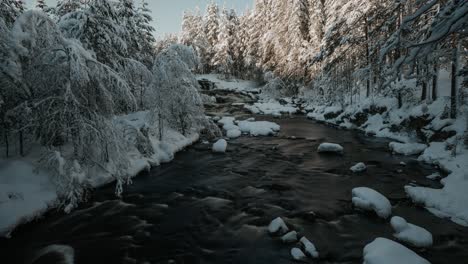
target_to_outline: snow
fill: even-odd
[[[320,144],[317,150],[320,153],[337,153],[342,154],[344,150],[344,149],[341,145],[333,143],[324,143]]]
[[[222,117],[217,123],[222,125],[224,130],[225,130],[228,138],[236,138],[242,135],[242,133],[250,134],[252,136],[266,136],[275,135],[280,130],[280,126],[275,123],[267,121],[255,121],[255,119],[250,118],[246,120],[242,121],[238,121],[233,117]]]
[[[277,217],[269,224],[268,229],[269,233],[274,234],[279,232],[279,233],[283,234],[289,231],[289,230],[286,224],[282,218],[281,217]]]
[[[418,143],[405,143],[391,142],[390,144],[389,142],[389,147],[392,152],[408,156],[410,155],[414,155],[421,154],[427,147],[427,145]]]
[[[431,263],[421,257],[411,250],[400,244],[391,240],[384,238],[378,238],[369,244],[363,249],[364,264],[396,264],[394,263],[403,264],[429,264]]]
[[[258,85],[258,83],[254,81],[245,80],[237,79],[233,78],[233,79],[226,80],[222,75],[218,74],[204,74],[202,75],[197,75],[197,80],[200,80],[205,79],[215,83],[216,87],[216,89],[223,90],[242,92],[259,92]]]
[[[223,139],[221,139],[214,143],[212,147],[212,151],[218,153],[225,153],[227,148],[227,141]]]
[[[266,121],[239,121],[238,125],[240,129],[243,133],[248,133],[253,136],[264,136],[275,135],[280,130],[280,126],[277,124],[272,122]]]
[[[365,171],[366,169],[367,171],[367,167],[364,163],[360,162],[361,163],[358,163],[350,168],[351,171],[356,173]]]
[[[359,208],[364,210],[373,211],[380,217],[384,218],[388,218],[391,214],[391,204],[387,198],[378,192],[372,189],[365,187],[360,187],[352,189],[352,199],[353,205]]]
[[[297,233],[296,231],[292,231],[286,234],[281,237],[282,242],[287,243],[291,243],[296,242],[298,238],[297,237]]]
[[[238,129],[231,129],[227,131],[226,135],[227,137],[232,139],[240,137],[242,134],[242,132]]]
[[[57,198],[57,192],[47,173],[41,170],[36,173],[33,164],[20,160],[8,161],[7,159],[0,162],[0,236],[8,236],[11,231],[20,224],[31,220],[39,216],[51,207],[55,205]]]
[[[300,240],[300,242],[304,247],[305,252],[313,258],[318,258],[319,256],[319,254],[314,244],[307,239],[306,237],[302,237]]]
[[[35,163],[40,156],[41,148],[31,150],[30,155],[20,159],[12,159],[0,160],[0,236],[6,236],[18,225],[40,216],[49,209],[57,207],[59,187],[53,181],[54,177],[51,172],[37,169]],[[128,137],[129,145],[128,152],[124,154],[128,164],[124,172],[128,178],[135,177],[141,172],[150,168],[173,160],[175,154],[200,139],[197,133],[185,136],[168,127],[164,127],[164,140],[160,141],[156,135],[149,135],[149,142],[155,153],[149,156],[140,152]],[[110,183],[117,179],[112,175],[116,172],[115,164],[108,164],[105,169],[96,166],[92,167],[81,168],[81,173],[76,173],[68,176],[76,178],[79,182],[85,182],[94,188]],[[139,130],[148,124],[150,112],[144,111],[122,116],[117,116],[113,119],[117,129]],[[64,172],[64,159],[56,152],[58,162],[57,169],[59,173]],[[63,208],[68,211],[77,205],[70,204]]]
[[[401,241],[407,242],[413,246],[418,247],[428,247],[432,246],[433,242],[432,234],[430,232],[423,228],[407,222],[404,218],[395,216],[390,221],[391,225],[395,232],[394,236]]]
[[[293,105],[289,103],[285,105],[283,105],[279,102],[275,100],[271,99],[265,101],[263,100],[260,102],[255,103],[252,105],[244,105],[244,107],[250,111],[255,114],[262,114],[267,115],[280,116],[285,113],[290,115],[293,114],[297,113],[299,109]]]
[[[468,168],[468,150],[459,142],[456,148],[456,156],[453,155],[453,150],[448,150],[448,143],[444,142],[433,142],[418,159],[422,161],[440,166],[442,170],[449,172],[448,176],[442,179],[443,189],[435,189],[424,187],[406,186],[405,190],[409,197],[416,203],[424,205],[429,211],[437,216],[450,219],[456,223],[464,226],[468,226],[468,206],[465,204],[468,199]]]
[[[292,248],[290,252],[290,253],[294,260],[301,261],[305,259],[306,257],[304,253],[303,253],[301,249],[297,248]]]

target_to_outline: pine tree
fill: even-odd
[[[223,73],[228,77],[232,74],[233,58],[233,52],[232,48],[233,40],[233,32],[232,18],[226,9],[223,9],[221,15],[219,23],[219,34],[217,38],[219,40],[215,47],[215,52],[212,60],[212,64],[214,68]]]
[[[153,34],[156,29],[150,24],[153,20],[151,15],[151,11],[149,10],[147,2],[144,0],[141,1],[141,7],[137,9],[136,16],[137,41],[140,47],[138,58],[149,68],[151,68],[153,61],[153,56],[155,55],[155,51],[154,47],[155,43],[155,39]]]
[[[4,18],[3,19],[7,27],[11,27],[15,21],[17,17],[23,13],[24,9],[23,2],[21,1],[19,2],[15,0],[2,0],[0,3],[0,18]]]
[[[41,9],[42,10],[46,11],[48,8],[47,3],[46,5],[45,0],[37,0],[36,7],[37,8]]]
[[[215,55],[216,49],[216,45],[218,44],[219,28],[219,9],[216,3],[211,2],[207,7],[207,10],[204,19],[204,32],[207,39],[207,45],[208,43],[207,52],[207,58],[211,58]],[[212,66],[210,62],[210,66]]]
[[[59,18],[65,15],[66,14],[79,10],[81,7],[81,5],[80,0],[58,0],[57,3],[54,13]]]

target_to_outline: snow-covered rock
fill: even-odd
[[[377,238],[372,242],[364,247],[363,254],[364,260],[363,264],[430,264],[430,262],[425,259],[421,257],[411,250],[400,244],[391,240],[384,238]]]
[[[223,139],[221,139],[214,143],[212,147],[212,151],[218,153],[225,153],[227,148],[227,141]]]
[[[290,253],[294,260],[301,261],[303,261],[306,257],[306,256],[302,251],[301,249],[297,248],[292,248]]]
[[[296,113],[299,109],[291,104],[282,105],[282,104],[275,100],[267,100],[269,101],[264,101],[256,103],[253,105],[245,105],[244,107],[249,110],[253,113],[255,114],[259,114],[272,115],[277,117],[281,117],[283,113],[292,114]]]
[[[227,137],[232,139],[240,137],[242,134],[242,132],[238,129],[231,129],[226,132],[226,135]]]
[[[276,134],[280,129],[279,125],[275,123],[267,121],[258,121],[254,122],[246,121],[239,121],[238,125],[241,131],[245,133],[248,133],[253,136],[267,136]]]
[[[281,217],[277,217],[269,224],[268,229],[269,233],[276,234],[274,233],[279,233],[283,234],[289,231],[289,230],[286,224],[282,218]]]
[[[367,167],[364,163],[360,162],[361,163],[358,163],[350,168],[351,171],[356,173],[365,171],[366,169],[367,171]]]
[[[319,256],[319,254],[314,244],[307,239],[306,237],[302,237],[300,240],[300,242],[304,247],[305,252],[313,258],[318,258]]]
[[[401,241],[406,242],[416,247],[428,247],[432,246],[433,242],[432,234],[430,232],[423,228],[407,222],[403,217],[394,216],[390,222],[392,227],[395,231],[394,236]]]
[[[361,209],[366,210],[373,211],[380,217],[384,218],[388,218],[391,214],[391,204],[387,198],[378,192],[372,189],[365,187],[360,187],[352,189],[352,199],[353,205]]]
[[[417,155],[423,152],[427,147],[427,145],[418,143],[406,143],[391,142],[389,145],[390,150],[395,153],[405,155],[407,156],[412,155]]]
[[[337,153],[342,154],[344,150],[344,149],[341,145],[333,143],[324,143],[320,144],[317,150],[320,153]]]
[[[282,242],[287,243],[292,243],[297,241],[297,233],[296,231],[292,231],[286,234],[281,237]]]

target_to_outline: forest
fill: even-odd
[[[326,263],[352,263],[359,261],[370,264],[401,254],[401,263],[430,263],[418,255],[439,264],[451,249],[453,259],[467,257],[465,235],[453,235],[456,242],[449,246],[447,233],[454,234],[468,226],[468,173],[468,2],[463,0],[253,0],[251,6],[242,11],[209,0],[204,7],[184,10],[179,32],[160,36],[155,26],[151,1],[121,0],[59,0],[53,5],[47,0],[36,0],[31,6],[20,0],[0,0],[0,236],[23,239],[22,225],[53,213],[79,217],[85,205],[97,216],[108,202],[116,202],[115,209],[129,205],[142,222],[135,224],[138,228],[153,225],[145,210],[161,210],[180,205],[184,217],[201,225],[217,219],[207,230],[226,224],[228,236],[248,252],[241,228],[270,224],[267,230],[273,238],[280,235],[283,243],[297,242],[299,246],[287,251],[288,259],[302,261],[317,258]],[[399,241],[411,249],[406,250],[382,238],[368,244],[372,227],[346,249],[334,250],[318,241],[315,245],[308,240],[315,231],[306,223],[310,217],[325,222],[330,232],[333,221],[361,224],[370,221],[365,214],[354,222],[346,217],[352,215],[342,201],[387,220],[395,210],[408,220],[394,214],[389,223]],[[243,262],[245,257],[208,249],[220,234],[214,231],[209,241],[190,241],[204,235],[197,229],[187,243],[194,244],[196,260],[209,259],[206,263]],[[157,256],[140,254],[155,263],[197,263],[187,259],[170,262],[169,258],[187,245],[174,243],[173,247]],[[325,177],[327,191],[318,198],[301,189],[307,186],[314,190],[316,182],[302,182],[305,174]],[[263,193],[273,194],[260,206],[245,198],[262,197]],[[430,232],[406,220],[423,225],[427,223],[440,247],[435,250]],[[73,247],[50,250],[74,255]],[[135,197],[152,200],[150,205],[134,202]],[[10,243],[0,240],[0,244],[15,248],[19,242]],[[272,250],[269,243],[257,237],[261,245]],[[276,258],[271,255],[258,263],[269,263]],[[0,258],[17,258],[0,251]],[[146,175],[159,175],[148,184]],[[90,263],[82,255],[77,263]],[[381,221],[375,229],[386,230]],[[375,255],[382,247],[392,249]],[[323,198],[323,207],[313,204]],[[190,214],[186,207],[200,209]],[[374,173],[380,178],[365,178]]]

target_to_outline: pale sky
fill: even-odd
[[[184,10],[194,10],[197,6],[204,12],[206,5],[212,0],[146,0],[152,12],[153,19],[155,20],[153,25],[156,29],[156,36],[162,36],[168,33],[177,33],[180,31],[182,16]],[[238,13],[242,13],[246,8],[251,8],[254,0],[233,0],[229,1],[223,0],[215,0],[221,7],[224,5],[228,8],[235,8]],[[30,7],[35,5],[36,0],[27,0],[25,1],[28,5]],[[53,6],[56,4],[56,0],[45,0],[49,6]],[[139,4],[142,0],[135,0],[135,3]]]

